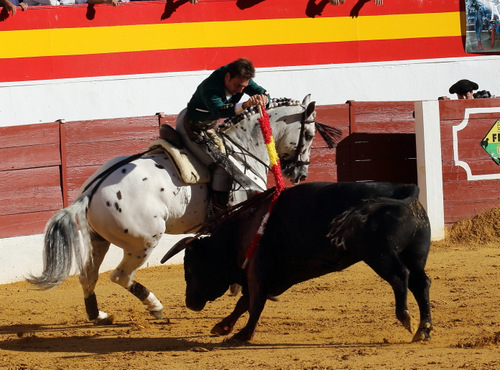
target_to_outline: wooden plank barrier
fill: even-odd
[[[1,189],[6,196],[2,196],[0,203],[0,237],[27,235],[41,232],[50,215],[74,201],[81,185],[98,167],[111,158],[130,155],[143,151],[158,135],[158,125],[164,123],[174,126],[176,115],[159,114],[153,116],[70,122],[59,122],[2,129],[0,173],[3,180]],[[317,107],[317,121],[341,129],[343,133],[339,148],[329,149],[318,134],[313,143],[308,181],[368,181],[379,180],[412,182],[411,166],[405,167],[407,157],[399,167],[395,165],[396,157],[411,146],[411,139],[404,136],[411,131],[411,111],[407,102],[402,106],[393,102],[372,103],[358,102]],[[34,189],[46,207],[32,207]],[[29,179],[28,188],[18,192],[23,176]],[[390,133],[393,129],[403,130],[403,135]],[[13,201],[19,205],[12,209]],[[30,156],[35,157],[37,161],[30,160]],[[13,169],[20,172],[10,173]]]
[[[337,151],[338,181],[344,182],[349,181],[385,181],[409,183],[417,183],[415,137],[414,102],[364,102],[348,101],[349,111],[349,134],[339,145]]]
[[[115,157],[131,155],[145,151],[149,144],[158,137],[158,131],[159,117],[153,116],[70,122],[62,124],[62,139],[61,148],[62,156],[66,163],[62,170],[67,188],[64,192],[64,202],[66,206],[75,200],[79,189],[86,179],[91,175],[105,162]]]
[[[457,100],[439,101],[443,179],[444,214],[446,223],[451,223],[470,218],[500,205],[500,166],[496,164],[481,146],[481,142],[491,128],[500,117],[500,97],[491,99]],[[464,127],[459,129],[459,125]]]
[[[145,150],[151,141],[158,137],[158,125],[164,123],[174,126],[176,116],[159,114],[153,116],[72,122],[60,122],[23,126],[0,128],[0,238],[41,233],[46,222],[53,213],[74,201],[81,185],[98,167],[111,158],[131,155]],[[351,101],[344,104],[317,107],[317,121],[341,129],[343,133],[337,149],[329,149],[318,134],[313,143],[308,181],[392,181],[410,183],[417,183],[414,106],[414,102],[359,102]],[[445,219],[447,223],[456,222],[499,205],[498,191],[500,180],[468,179],[466,171],[455,164],[453,157],[453,128],[464,120],[464,113],[467,108],[500,106],[499,99],[483,99],[483,101],[466,102],[448,101],[440,102]],[[460,142],[460,155],[469,165],[474,176],[485,176],[489,173],[499,171],[499,167],[485,155],[479,143],[492,124],[492,120],[500,118],[500,113],[474,113],[467,127],[456,134]]]
[[[47,220],[54,211],[62,207],[61,180],[60,176],[59,123],[49,123],[48,124],[19,126],[0,128],[0,237],[7,237],[32,234],[41,232]]]

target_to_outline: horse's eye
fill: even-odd
[[[305,134],[305,140],[307,141],[311,141],[314,137],[313,135],[309,134]]]

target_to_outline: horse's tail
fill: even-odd
[[[86,213],[89,203],[89,197],[85,192],[76,201],[66,208],[61,210],[49,219],[45,231],[43,259],[44,257],[44,266],[42,274],[39,276],[30,275],[26,280],[41,289],[46,290],[56,287],[64,281],[70,273],[75,259],[80,272],[82,271],[85,260],[91,256],[89,245],[90,234],[88,222],[86,218]],[[81,243],[79,229],[84,242]]]

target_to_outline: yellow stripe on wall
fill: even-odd
[[[210,22],[118,26],[106,27],[6,31],[0,32],[0,58],[34,57],[43,56],[100,54],[105,53],[196,48],[316,43],[438,37],[461,36],[460,12],[413,14],[370,16],[354,18],[342,17],[276,19]]]

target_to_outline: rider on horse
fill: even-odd
[[[251,61],[245,58],[239,58],[231,63],[223,66],[216,70],[198,86],[187,106],[177,117],[176,128],[183,138],[185,146],[210,168],[212,173],[212,195],[211,212],[215,213],[224,210],[228,204],[230,191],[234,180],[240,183],[243,187],[247,187],[242,180],[234,177],[239,170],[227,160],[223,143],[214,130],[218,119],[231,117],[239,114],[251,106],[266,106],[270,100],[268,92],[252,80],[255,74],[255,69]],[[243,94],[247,94],[250,98],[246,102],[240,103]]]

